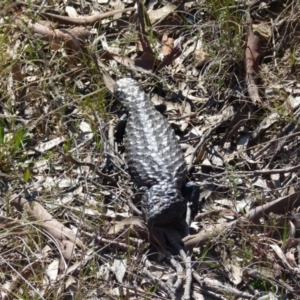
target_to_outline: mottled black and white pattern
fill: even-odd
[[[182,193],[182,186],[184,182],[186,166],[182,152],[177,142],[174,132],[162,114],[155,109],[151,101],[136,81],[129,78],[117,80],[115,87],[115,96],[127,107],[129,114],[126,126],[125,138],[124,139],[126,155],[128,161],[129,171],[136,183],[141,187],[147,187],[145,193],[142,197],[142,211],[146,220],[150,224],[156,224],[169,223],[182,217],[185,212],[186,205]]]

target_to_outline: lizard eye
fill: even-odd
[[[168,193],[167,191],[167,196],[172,197],[170,198],[174,198],[176,195],[175,191],[169,191]]]

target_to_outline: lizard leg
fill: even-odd
[[[128,116],[125,112],[119,119],[119,121],[116,127],[115,138],[117,142],[122,142],[125,134],[125,130],[128,117]]]
[[[198,205],[200,193],[200,191],[199,187],[195,182],[191,181],[184,186],[183,190],[183,194],[185,199],[188,206],[190,206],[191,212],[191,219],[193,219],[196,215],[198,212]]]

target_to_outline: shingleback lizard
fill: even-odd
[[[174,132],[163,115],[156,110],[151,101],[136,81],[130,78],[125,78],[117,81],[114,89],[115,95],[125,106],[128,110],[128,116],[124,140],[125,150],[130,174],[137,185],[143,188],[145,192],[142,197],[141,202],[141,206],[144,217],[149,224],[157,225],[171,222],[181,218],[184,214],[186,210],[186,202],[182,194],[182,189],[185,182],[185,176],[186,166],[183,154],[177,141]]]

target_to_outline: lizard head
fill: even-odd
[[[184,214],[186,210],[186,204],[180,189],[176,185],[167,183],[162,183],[153,186],[146,191],[141,200],[142,211],[146,220],[149,225],[158,225],[162,224],[171,223],[181,218]]]
[[[114,88],[114,93],[117,98],[124,104],[126,105],[130,105],[132,103],[140,102],[144,101],[145,95],[144,91],[142,89],[138,83],[138,82],[133,79],[129,78],[124,78],[117,81]]]

